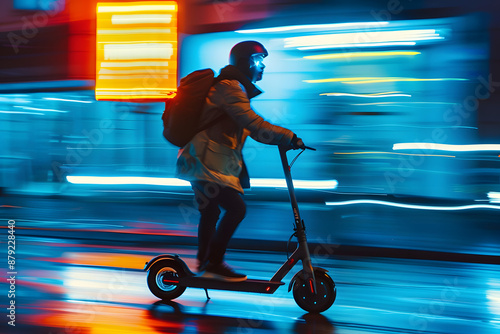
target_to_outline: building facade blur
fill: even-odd
[[[438,4],[428,1],[356,1],[293,1],[265,0],[253,1],[179,1],[179,64],[178,79],[194,70],[208,67],[217,71],[226,64],[230,47],[240,40],[255,39],[264,43],[270,52],[263,81],[259,82],[265,93],[253,102],[255,109],[268,119],[293,130],[318,151],[297,164],[295,172],[301,180],[338,180],[338,192],[385,194],[435,198],[488,200],[488,193],[500,192],[500,148],[484,149],[475,145],[500,145],[500,124],[498,91],[500,78],[498,46],[494,43],[498,34],[498,5],[489,1],[442,1]],[[96,61],[96,1],[55,0],[49,1],[10,0],[0,2],[0,98],[1,138],[0,187],[12,192],[38,184],[66,184],[68,176],[140,176],[173,177],[177,149],[161,138],[163,103],[138,103],[95,100]],[[280,178],[280,167],[275,148],[249,142],[245,153],[252,178]],[[404,145],[422,142],[419,146]]]

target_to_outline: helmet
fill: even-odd
[[[268,54],[268,53],[264,46],[260,43],[255,41],[245,41],[235,44],[230,52],[229,60],[229,64],[236,66],[240,60],[248,60],[252,55],[257,54],[263,54],[265,58]]]
[[[245,41],[235,44],[230,52],[229,59],[229,64],[236,67],[248,77],[253,82],[260,80],[262,77],[263,70],[265,66],[262,62],[264,57],[268,56],[268,53],[264,46],[260,43],[255,41]]]

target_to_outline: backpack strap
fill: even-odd
[[[198,133],[203,131],[206,130],[219,122],[228,115],[225,112],[219,116],[205,125],[199,129]]]
[[[232,65],[228,65],[223,68],[218,76],[214,78],[213,82],[212,87],[219,82],[226,79],[239,81],[245,88],[248,98],[250,99],[262,93],[239,69]],[[224,112],[223,114],[213,120],[199,129],[198,133],[211,127],[216,124],[224,118],[229,116]]]

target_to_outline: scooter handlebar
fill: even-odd
[[[295,148],[292,146],[279,145],[280,149],[282,149],[286,151],[293,150],[295,150]],[[309,150],[316,151],[316,149],[315,148],[304,145],[303,147],[296,148],[296,149]]]

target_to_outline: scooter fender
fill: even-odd
[[[297,279],[304,274],[304,270],[302,269],[293,276],[289,284],[288,291],[289,292],[290,292],[294,285]],[[325,273],[329,271],[325,269],[320,267],[312,267],[313,269],[313,271],[320,271]]]
[[[181,267],[187,275],[194,275],[184,261],[176,254],[163,254],[155,257],[149,261],[145,263],[144,271],[148,271],[154,264],[160,261],[169,260],[171,260],[177,262]]]

